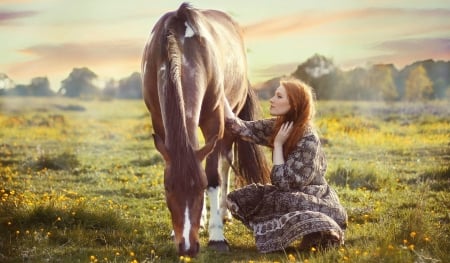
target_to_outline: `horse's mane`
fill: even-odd
[[[166,99],[163,106],[165,129],[166,144],[171,157],[171,169],[177,171],[172,174],[178,178],[170,178],[175,191],[184,189],[186,191],[195,190],[203,186],[202,180],[200,176],[202,171],[196,158],[195,152],[189,140],[186,123],[185,110],[185,101],[183,95],[181,78],[182,56],[176,31],[177,23],[181,22],[180,18],[173,15],[168,21],[164,30],[161,48],[162,48],[163,60],[165,64],[165,77],[166,84],[162,91]]]

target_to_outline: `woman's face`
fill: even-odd
[[[281,116],[287,113],[290,109],[291,108],[285,87],[280,84],[280,85],[276,90],[274,95],[270,100],[270,114],[273,116]]]

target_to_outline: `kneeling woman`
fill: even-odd
[[[319,138],[313,126],[313,118],[315,114],[315,108],[312,90],[307,84],[295,79],[281,81],[274,95],[270,100],[270,114],[276,118],[253,121],[243,121],[235,116],[226,100],[225,105],[226,129],[245,140],[273,148],[273,166],[271,172],[271,185],[251,184],[230,193],[227,198],[227,205],[233,216],[241,221],[253,231],[258,251],[265,253],[284,249],[293,241],[302,239],[299,249],[304,250],[309,249],[313,246],[321,247],[337,246],[344,243],[344,232],[347,221],[347,213],[342,206],[336,193],[327,183],[324,176],[326,171],[326,160],[322,150]]]

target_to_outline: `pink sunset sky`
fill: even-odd
[[[253,83],[293,72],[297,66],[316,53],[331,58],[337,66],[346,69],[380,63],[392,63],[399,68],[422,59],[450,60],[450,2],[446,0],[389,0],[330,0],[314,1],[292,0],[277,1],[269,0],[247,1],[225,0],[194,0],[189,2],[195,7],[203,9],[217,9],[227,12],[244,28],[246,45],[248,49],[249,76]],[[0,73],[5,73],[17,84],[27,84],[35,77],[48,77],[54,90],[58,90],[61,81],[76,67],[87,67],[98,75],[100,81],[127,77],[140,69],[142,51],[151,29],[161,15],[178,7],[183,1],[165,0],[133,0],[121,1],[99,0],[0,0]]]

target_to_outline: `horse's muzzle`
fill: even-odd
[[[178,252],[179,256],[185,256],[194,257],[198,254],[200,250],[200,246],[198,241],[193,244],[192,245],[189,249],[186,249],[185,245],[184,240],[178,244]]]

